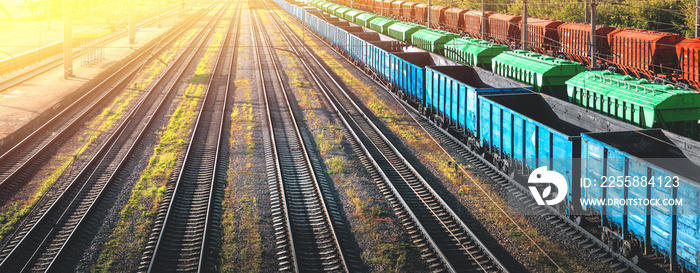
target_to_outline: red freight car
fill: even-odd
[[[653,80],[656,76],[668,78],[677,66],[678,60],[676,53],[675,46],[685,38],[679,34],[633,29],[618,29],[608,34],[608,41],[610,46],[612,63],[622,70],[627,74],[631,74],[637,77],[646,77]]]
[[[467,34],[472,37],[482,39],[481,35],[482,21],[481,17],[482,17],[482,10],[470,10],[464,14],[464,25],[462,26],[463,32]],[[487,18],[494,12],[486,11],[483,15]],[[488,28],[488,24],[486,24],[486,28],[484,32],[487,33],[489,32]]]
[[[418,3],[414,8],[414,13],[413,22],[425,25],[427,20],[428,8],[427,4],[422,3]]]
[[[527,22],[528,34],[528,49],[532,51],[544,54],[549,53],[555,53],[559,46],[559,36],[556,28],[565,22],[559,20],[555,20],[536,18],[528,18]],[[520,26],[522,30],[522,21]]]
[[[404,2],[401,7],[402,12],[401,13],[401,18],[404,20],[409,21],[413,20],[414,16],[414,9],[417,4],[418,6],[418,3],[410,2]]]
[[[678,58],[680,68],[682,72],[681,79],[686,81],[698,90],[700,90],[700,64],[699,60],[700,54],[700,38],[696,37],[691,39],[685,39],[676,45],[676,51]]]
[[[432,5],[431,7],[430,14],[431,18],[429,19],[431,20],[430,24],[432,28],[438,28],[443,25],[444,25],[445,21],[445,12],[448,8],[449,7],[438,5]]]
[[[453,7],[451,7],[444,11],[445,17],[444,26],[446,30],[457,33],[462,33],[463,31],[462,27],[464,24],[464,14],[469,10]]]
[[[489,36],[488,40],[492,42],[509,45],[512,43],[519,43],[520,39],[520,28],[519,24],[521,20],[521,16],[508,14],[494,13],[488,17]]]
[[[378,15],[383,15],[382,10],[383,0],[375,0],[373,1],[372,12]]]
[[[383,16],[391,17],[391,9],[392,5],[391,4],[395,1],[391,0],[383,0],[383,4],[381,8],[383,9]]]
[[[404,2],[405,1],[395,1],[391,3],[391,9],[389,15],[394,18],[400,18],[401,16],[401,7]]]
[[[564,23],[558,27],[558,32],[560,44],[559,52],[564,55],[569,59],[579,62],[587,66],[591,66],[590,61],[590,41],[591,25],[582,23]],[[596,25],[596,47],[597,57],[601,63],[605,63],[610,57],[610,49],[607,38],[609,33],[616,29],[613,27],[602,25]]]
[[[356,9],[361,10],[365,10],[366,8],[366,0],[351,0],[351,4],[350,7]]]

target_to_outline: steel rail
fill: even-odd
[[[382,155],[388,163],[392,161],[390,157],[396,156],[411,172],[420,182],[424,189],[429,190],[431,194],[449,214],[469,236],[496,267],[498,271],[508,271],[478,238],[461,220],[420,175],[393,145],[381,132],[361,110],[354,100],[348,94],[347,90],[335,80],[333,76],[313,54],[310,55],[311,49],[307,47],[299,37],[287,26],[288,31],[283,31],[280,27],[280,32],[285,33],[291,33],[291,36],[308,52],[310,56],[342,93],[355,109],[371,127],[371,128],[392,151],[394,155],[387,155],[382,151]],[[374,158],[372,158],[368,150],[354,131],[339,109],[343,109],[350,118],[350,112],[345,107],[346,103],[340,103],[338,98],[331,93],[328,87],[323,88],[326,82],[318,78],[309,65],[300,57],[301,61],[305,66],[316,82],[320,86],[326,97],[332,104],[334,108],[340,115],[347,128],[351,131],[353,135],[372,161],[376,168],[380,171],[397,198],[399,199],[406,209],[413,217],[415,223],[433,247],[433,249],[445,264],[448,271],[456,271],[437,245],[430,237],[428,231],[423,228],[419,221],[405,202],[402,197]],[[478,265],[481,270],[486,271],[488,266],[481,263],[468,249],[431,207],[428,203],[431,202],[420,198],[425,205],[438,220],[455,239],[459,244]],[[410,178],[404,178],[403,178],[406,183],[417,196],[421,197],[420,189],[417,189],[408,182]],[[374,141],[370,143],[379,151],[383,149]],[[362,132],[369,139],[373,139],[364,129]],[[293,50],[301,57],[301,52],[297,51],[296,47],[292,46]],[[397,173],[401,174],[400,168],[394,167]],[[286,25],[279,17],[280,25]],[[359,129],[360,124],[353,120]],[[291,45],[293,43],[288,40]]]
[[[329,209],[327,207],[327,200],[325,199],[320,187],[320,183],[310,158],[309,153],[304,142],[304,138],[299,128],[299,124],[297,120],[295,112],[292,107],[291,99],[287,94],[288,90],[284,89],[284,84],[279,67],[274,55],[272,43],[266,30],[262,32],[264,38],[262,47],[268,49],[273,67],[277,80],[281,87],[285,105],[290,118],[296,139],[299,141],[299,146],[301,150],[300,154],[302,155],[306,168],[309,172],[316,196],[319,200],[320,206],[327,223],[330,235],[332,236],[334,245],[344,272],[349,271],[343,249],[338,240],[338,235],[335,230]],[[258,29],[260,29],[261,22],[256,13],[254,13],[257,19]],[[294,264],[299,272],[300,269],[298,262]],[[282,187],[283,192],[286,187]],[[266,105],[270,106],[269,101]],[[282,177],[284,183],[285,177]],[[289,200],[284,201],[289,203]],[[294,236],[293,231],[291,236]],[[299,249],[297,246],[295,249]]]
[[[214,108],[216,101],[216,94],[211,94],[214,86],[214,82],[217,78],[217,72],[223,63],[233,23],[233,19],[240,7],[240,1],[226,28],[226,34],[221,47],[217,52],[216,61],[212,70],[213,72],[206,87],[193,132],[190,137],[184,160],[180,168],[173,192],[168,202],[168,206],[149,265],[147,272],[162,272],[174,264],[157,264],[171,250],[160,250],[165,244],[164,239],[168,238],[169,225],[176,225],[177,219],[172,219],[173,209],[178,201],[183,201],[177,199],[189,180],[198,180],[187,175],[190,167],[199,160],[206,160],[205,156],[194,154],[197,149],[206,150],[200,146],[207,144],[196,141],[204,133],[202,127],[209,129],[208,125],[218,125],[215,134],[216,140],[214,144],[215,150],[212,164],[207,164],[211,169],[210,175],[208,168],[200,166],[195,167],[201,172],[193,175],[211,177],[207,182],[209,187],[209,195],[206,199],[207,206],[204,218],[204,224],[201,231],[202,235],[197,263],[197,272],[201,272],[207,231],[207,223],[209,218],[217,170],[225,118],[225,112],[227,103],[232,61],[229,70],[223,95],[223,101],[220,118],[218,124],[207,124],[203,121],[206,117],[205,111],[209,103]],[[190,219],[179,219],[179,221],[186,221],[191,223]],[[194,198],[199,196],[186,196]],[[196,208],[196,203],[191,206]],[[171,261],[161,261],[165,263]],[[178,263],[176,267],[182,265]]]
[[[153,95],[152,92],[162,81],[165,77],[160,77],[149,89],[128,117],[123,120],[115,131],[105,143],[101,145],[96,154],[90,161],[66,187],[60,194],[29,228],[19,240],[15,242],[11,250],[0,264],[0,269],[7,267],[9,262],[14,262],[21,259],[12,259],[13,255],[23,255],[18,250],[26,240],[40,229],[39,225],[46,225],[48,221],[52,221],[49,217],[57,210],[64,208],[62,214],[54,221],[57,223],[65,216],[69,208],[78,201],[79,193],[88,185],[86,183],[81,186],[78,181],[84,178],[86,182],[94,175],[95,166],[101,165],[105,157],[98,155],[106,155],[110,150],[117,140],[125,131],[126,126],[130,124],[132,119],[147,99]],[[45,235],[42,241],[23,267],[25,270],[28,265],[38,253],[39,249],[52,233],[56,224],[54,224],[50,231]],[[180,79],[182,75],[191,62],[195,54],[189,54],[189,58],[177,73],[176,79]],[[144,135],[144,131],[153,120],[154,115],[149,115],[146,124],[140,132],[138,138]],[[110,181],[104,184],[97,197],[91,201],[90,209],[102,194]],[[167,82],[166,89],[169,93],[174,90],[176,81]],[[162,109],[163,103],[168,95],[160,98],[155,111]],[[189,50],[185,50],[177,56],[177,60],[191,52]],[[71,198],[70,191],[77,189],[76,186],[80,188],[77,194]],[[173,65],[169,66],[165,71],[170,71],[178,61],[175,61]],[[82,220],[73,227],[73,232],[82,221]],[[133,144],[130,149],[127,155],[131,153],[135,144]],[[124,161],[122,160],[115,171],[119,169]],[[63,202],[68,202],[68,205],[58,205]],[[194,38],[191,43],[195,43],[198,39]],[[200,39],[200,43],[205,39]],[[13,243],[13,240],[7,243]],[[110,178],[114,177],[113,173]]]
[[[619,272],[645,272],[641,268],[629,259],[616,252],[609,246],[576,223],[549,207],[535,206],[529,190],[525,188],[511,177],[500,170],[489,161],[481,155],[473,151],[465,144],[454,136],[446,129],[440,127],[432,121],[425,119],[417,109],[391,91],[389,85],[375,72],[367,67],[360,67],[355,60],[347,55],[341,50],[334,48],[343,58],[354,64],[353,67],[370,77],[377,85],[382,86],[387,93],[393,97],[421,128],[430,135],[449,145],[449,149],[457,150],[458,159],[478,167],[500,187],[508,191],[530,210],[536,212],[538,216],[546,219],[568,236],[573,238],[580,245],[591,248],[590,253],[605,253],[597,255],[605,262],[618,261],[610,265],[612,269]],[[449,154],[447,149],[435,140],[445,153]],[[536,247],[542,251],[544,256],[549,256],[543,251],[540,246],[533,241]],[[323,40],[320,36],[312,32],[318,39]],[[487,197],[493,198],[485,192],[484,192]],[[329,45],[328,41],[323,42]],[[559,268],[556,262],[555,267]],[[503,209],[499,207],[504,213]]]
[[[143,65],[157,56],[161,52],[167,47],[158,48],[162,40],[143,51],[105,79],[32,132],[0,156],[0,162],[14,165],[8,168],[8,172],[0,175],[0,197],[6,197],[1,199],[0,204],[10,199],[6,195],[15,192],[10,189],[25,180],[20,177],[25,175],[36,161],[52,148],[59,146],[59,142],[76,127],[81,126],[85,119],[91,112],[96,111],[98,106],[109,98],[111,94],[117,91],[138,73]],[[206,12],[204,8],[201,12],[191,17],[178,27],[170,30],[164,36],[169,42],[176,38],[178,34],[188,28]],[[52,130],[56,131],[43,140],[39,139]],[[57,124],[63,119],[70,119],[65,124]]]

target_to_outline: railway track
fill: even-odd
[[[268,156],[268,177],[270,182],[274,227],[276,235],[279,267],[280,271],[311,272],[315,271],[328,272],[347,272],[354,267],[349,266],[345,251],[334,223],[338,218],[333,216],[339,213],[323,188],[328,186],[320,173],[318,168],[320,159],[310,154],[307,148],[309,135],[301,131],[290,99],[287,94],[288,86],[284,81],[271,40],[256,11],[251,11],[252,31],[254,35],[254,44],[266,107],[268,131],[270,143],[266,149]]]
[[[17,191],[23,187],[58,150],[72,136],[98,111],[99,107],[104,107],[115,94],[125,89],[144,64],[154,59],[168,48],[161,44],[168,44],[176,39],[201,18],[205,14],[205,10],[193,16],[180,26],[171,30],[162,40],[152,44],[140,54],[116,71],[109,77],[102,81],[60,112],[25,137],[16,144],[5,151],[0,151],[0,181],[0,206],[5,205]]]
[[[432,270],[454,272],[469,272],[473,271],[494,272],[507,272],[508,270],[489,250],[442,199],[384,135],[362,111],[345,86],[341,85],[330,70],[314,55],[312,51],[276,13],[270,11],[275,25],[285,38],[307,71],[307,75],[311,75],[315,83],[338,114],[357,145],[364,152],[361,159],[374,174],[384,182],[383,192],[385,193],[411,236],[424,250],[424,257]]]
[[[80,245],[77,238],[91,235],[89,231],[101,223],[92,220],[108,209],[104,204],[105,199],[109,199],[108,188],[129,176],[130,172],[126,166],[135,164],[132,153],[146,149],[141,139],[159,128],[155,124],[158,116],[162,115],[169,101],[173,99],[177,84],[193,61],[198,49],[211,35],[214,24],[224,11],[223,7],[202,30],[186,49],[178,55],[173,63],[149,89],[136,106],[118,126],[107,140],[99,148],[97,153],[70,181],[55,188],[51,193],[46,195],[48,200],[43,204],[35,206],[36,210],[31,213],[3,247],[0,253],[0,271],[9,272],[34,271],[59,271],[67,267],[65,260],[74,259],[71,249]]]
[[[147,249],[143,256],[139,270],[144,272],[207,271],[214,271],[216,259],[212,254],[216,244],[210,237],[214,207],[215,188],[223,186],[227,166],[226,159],[221,156],[220,149],[222,142],[227,141],[224,136],[227,119],[225,114],[230,90],[231,80],[236,68],[234,62],[240,28],[241,1],[239,1],[227,27],[223,44],[217,54],[212,76],[210,78],[190,141],[176,181],[166,195],[166,202],[161,204],[155,226],[152,232]],[[231,34],[235,24],[236,34]],[[235,37],[231,47],[231,37]]]
[[[603,262],[609,264],[610,268],[616,272],[635,272],[640,273],[645,271],[627,258],[618,253],[599,239],[570,219],[565,217],[552,208],[537,205],[529,190],[493,165],[486,158],[470,149],[447,129],[441,127],[424,117],[410,104],[392,92],[388,85],[375,73],[369,69],[358,66],[358,62],[341,50],[332,46],[325,41],[328,46],[332,48],[355,67],[358,71],[367,75],[378,85],[383,87],[397,101],[419,126],[432,136],[445,153],[450,155],[454,162],[474,166],[487,176],[499,187],[503,188],[512,196],[520,202],[529,213],[549,223],[567,237],[572,239],[578,246],[587,250]],[[562,271],[558,264],[553,261],[554,265]],[[540,246],[535,243],[536,247],[541,251]],[[314,33],[318,39],[323,40],[322,38]],[[488,198],[493,198],[485,192]],[[549,257],[544,251],[544,256]]]
[[[456,162],[474,166],[480,170],[500,187],[504,189],[524,206],[525,210],[553,226],[562,234],[576,242],[578,246],[587,250],[603,262],[609,264],[610,268],[616,272],[635,272],[639,273],[646,272],[634,263],[617,252],[570,219],[565,217],[551,207],[538,205],[531,195],[530,191],[514,179],[497,168],[481,155],[471,150],[448,131],[423,118],[411,107],[405,110],[410,113],[413,119],[430,134],[442,143],[447,144],[447,149],[457,155]],[[404,107],[409,106],[404,103]]]

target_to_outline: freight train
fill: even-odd
[[[598,25],[595,30],[597,63],[592,66],[598,68],[608,68],[614,71],[637,77],[643,77],[660,83],[675,82],[684,88],[700,88],[700,71],[698,71],[700,48],[700,38],[686,39],[680,34],[626,28],[620,29],[604,25]],[[431,18],[430,27],[448,30],[461,35],[482,39],[494,43],[507,45],[513,49],[520,48],[522,21],[521,15],[506,14],[437,5],[432,5],[429,12],[427,5],[405,1],[383,0],[336,0],[331,2],[391,18],[427,25],[428,13]],[[590,43],[591,25],[586,23],[563,22],[559,20],[539,18],[527,18],[528,50],[578,62],[591,66],[590,57],[591,47]]]
[[[552,206],[567,216],[598,220],[602,239],[627,256],[645,255],[663,258],[671,268],[695,272],[700,270],[700,235],[697,229],[700,225],[700,167],[700,142],[660,129],[643,129],[642,125],[652,123],[661,116],[667,119],[685,114],[685,108],[664,108],[662,103],[648,99],[635,99],[629,92],[655,93],[664,94],[662,101],[677,99],[699,101],[696,93],[672,92],[665,86],[636,80],[606,71],[579,71],[576,63],[525,52],[510,52],[512,56],[530,70],[502,69],[518,76],[509,78],[483,68],[487,66],[503,67],[509,58],[495,59],[508,51],[500,46],[463,38],[467,47],[476,46],[478,50],[464,50],[464,57],[476,65],[464,65],[436,54],[440,49],[430,42],[437,39],[420,33],[429,30],[422,26],[392,21],[388,18],[350,9],[338,10],[340,5],[317,0],[309,2],[310,6],[291,4],[282,0],[275,0],[279,5],[379,80],[384,82],[401,97],[438,125],[450,131],[507,175],[522,183],[537,169],[544,167],[562,174],[569,189],[563,202]],[[652,199],[683,198],[684,203],[670,206],[619,204],[582,204],[581,199],[603,199],[615,197]],[[575,103],[568,102],[539,91],[550,88],[559,93],[562,82]],[[623,186],[629,177],[631,185],[616,187],[603,187],[600,180],[608,177],[622,177]],[[580,82],[590,82],[610,88],[604,92],[587,85],[580,88]],[[560,73],[548,74],[552,70],[563,70],[572,75],[565,81]],[[597,181],[586,188],[581,181]],[[525,84],[519,77],[541,85]],[[412,46],[401,41],[411,41],[421,47]],[[656,178],[672,180],[652,183]],[[441,50],[447,53],[448,42]]]
[[[655,84],[646,79],[640,79],[611,72],[591,71],[577,62],[554,57],[539,53],[520,50],[511,50],[508,46],[473,38],[462,37],[452,32],[428,28],[419,24],[407,22],[349,8],[342,5],[324,1],[318,5],[319,9],[342,18],[348,13],[360,17],[355,20],[351,17],[346,19],[401,41],[449,58],[460,63],[477,66],[493,71],[498,74],[532,85],[535,91],[546,93],[609,116],[615,117],[643,128],[662,128],[700,141],[700,99],[695,92],[670,85]],[[383,13],[399,16],[388,4]],[[445,9],[449,16],[433,16],[437,18],[455,18],[450,13],[454,9]],[[493,29],[512,28],[513,24],[505,24]],[[519,29],[501,31],[505,33],[518,33]],[[557,26],[571,27],[570,23]],[[539,44],[543,44],[549,39],[543,39]],[[475,21],[466,19],[458,22]],[[500,18],[494,14],[491,19]],[[443,10],[434,6],[435,10]],[[538,25],[537,20],[532,27]],[[641,53],[643,48],[637,48]],[[634,97],[644,97],[639,100]],[[412,14],[422,13],[417,11]]]

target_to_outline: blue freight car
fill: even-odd
[[[476,149],[491,158],[494,165],[511,174],[520,174],[519,178],[527,178],[532,171],[540,167],[547,166],[549,170],[557,171],[564,176],[571,191],[564,202],[556,207],[562,212],[567,213],[578,210],[579,205],[572,202],[580,196],[580,169],[573,160],[580,157],[580,134],[586,132],[602,132],[640,129],[638,127],[595,113],[545,94],[529,93],[525,94],[483,95],[479,101],[479,129],[477,138]]]
[[[379,41],[380,37],[378,33],[373,31],[370,31],[366,29],[363,29],[357,32],[350,32],[350,36],[348,38],[348,46],[346,52],[355,62],[356,64],[360,63],[364,63],[364,60],[367,53],[367,41]]]
[[[599,217],[603,230],[603,238],[606,243],[621,246],[622,252],[630,256],[643,252],[648,253],[653,251],[671,259],[674,265],[680,265],[693,272],[698,272],[700,257],[700,199],[700,143],[661,129],[602,133],[588,133],[582,135],[582,178],[591,182],[589,186],[582,188],[582,198],[586,200],[598,199],[607,200],[662,200],[660,204],[629,203],[597,204],[587,204],[581,208]],[[670,199],[680,200],[682,203],[664,205],[662,201]]]
[[[478,121],[478,96],[491,94],[508,93],[522,93],[532,91],[532,87],[477,67],[461,66],[430,66],[425,68],[425,107],[419,106],[422,113],[427,116],[432,116],[436,123],[443,128],[450,127],[467,138],[471,138],[477,135]]]
[[[519,166],[521,176],[515,177],[521,181],[529,171],[540,166],[548,166],[553,169],[564,173],[571,189],[574,189],[560,209],[564,212],[580,211],[580,202],[578,210],[572,206],[576,205],[572,198],[581,195],[579,180],[572,177],[581,176],[582,164],[575,164],[576,156],[581,154],[582,146],[580,133],[585,133],[582,137],[599,135],[587,131],[597,132],[640,130],[636,127],[601,115],[543,94],[483,95],[479,103],[479,124],[477,132],[481,147],[475,147],[498,166]],[[698,273],[697,260],[698,246],[697,239],[700,235],[696,232],[700,205],[695,204],[665,210],[654,206],[639,208],[604,206],[599,206],[600,211],[605,208],[606,216],[600,218],[615,232],[619,231],[625,219],[614,215],[626,209],[628,214],[627,223],[628,237],[633,238],[632,234],[641,234],[641,227],[645,227],[643,246],[673,261],[669,264],[679,265]],[[646,187],[647,191],[605,189],[605,196],[631,196],[682,197],[686,200],[697,200],[700,189],[694,183],[680,183],[685,186],[670,190]],[[599,168],[598,173],[606,172],[612,174],[618,173],[643,174],[645,169],[643,163],[636,164],[632,157],[616,161],[608,156],[605,162],[613,165],[607,170]],[[698,177],[698,175],[683,175],[681,171],[689,169],[681,164],[674,166],[664,166],[651,162],[658,168],[653,171],[654,175],[677,174],[681,177]],[[381,56],[390,58],[383,64],[387,74],[392,76],[398,68],[400,72],[409,72],[391,62],[395,55],[384,50]],[[633,145],[643,145],[645,142],[619,134],[615,140],[604,140],[600,142],[607,145],[615,141]],[[682,149],[700,150],[700,143],[689,141],[678,146]],[[602,196],[601,191],[597,193],[592,190],[583,192],[588,197]],[[368,48],[382,49],[373,44],[377,43],[388,43],[385,41],[367,42]],[[554,157],[562,154],[574,156],[563,161]],[[654,154],[662,154],[652,147],[642,149]],[[670,143],[661,136],[652,136],[652,139]],[[674,143],[679,143],[667,134],[663,133]],[[326,28],[338,28],[325,22]],[[513,157],[514,153],[519,153],[520,158]],[[624,163],[628,167],[620,167],[620,162]],[[694,162],[700,162],[696,154]],[[652,167],[646,167],[647,175]],[[646,215],[641,218],[634,215]],[[575,150],[577,143],[580,148]],[[334,30],[320,30],[328,32]]]
[[[436,54],[420,50],[423,52],[396,52],[390,55],[390,81],[392,89],[398,93],[401,98],[417,104],[425,105],[424,98],[424,68],[427,66],[454,66],[459,64]]]

